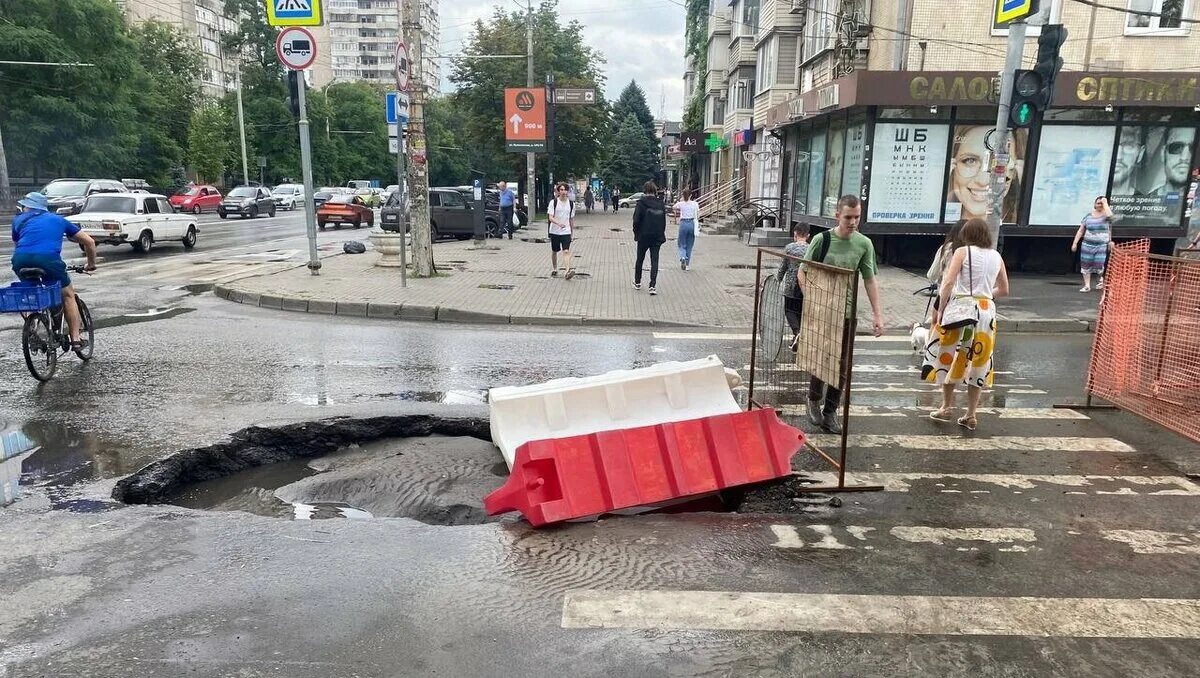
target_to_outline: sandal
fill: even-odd
[[[970,431],[976,430],[977,425],[977,421],[975,417],[963,416],[957,420],[958,425],[963,427]]]
[[[565,279],[569,280],[573,278],[575,275],[575,270],[573,269],[568,269],[565,274]]]
[[[1084,293],[1090,292],[1091,291],[1091,287],[1082,287],[1079,291],[1079,292]]]
[[[947,408],[941,408],[930,413],[929,418],[935,421],[946,423],[951,422],[952,410]]]

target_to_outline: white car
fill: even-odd
[[[618,202],[619,206],[623,208],[627,208],[635,206],[638,200],[646,194],[639,192],[630,195],[621,197]]]
[[[297,184],[281,184],[273,189],[272,194],[272,198],[276,207],[282,209],[294,210],[299,205],[303,205],[304,195],[303,185]]]
[[[166,241],[180,241],[187,250],[196,246],[198,230],[194,215],[175,213],[165,196],[153,194],[113,193],[89,196],[80,213],[67,218],[99,243],[116,245],[129,244],[137,252],[148,252],[154,244]]]

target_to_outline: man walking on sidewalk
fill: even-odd
[[[837,224],[835,228],[812,239],[805,253],[805,261],[814,261],[841,268],[859,271],[873,312],[873,330],[875,337],[883,334],[883,322],[878,285],[875,279],[876,271],[875,253],[871,240],[858,232],[862,211],[859,197],[846,194],[839,199],[836,214]],[[841,427],[837,420],[837,411],[841,403],[842,391],[812,376],[807,401],[807,411],[811,424],[828,433],[841,433]],[[851,304],[848,296],[844,332],[848,342],[854,341],[856,321],[851,315]],[[798,280],[803,286],[805,278],[802,273]]]
[[[515,229],[514,222],[514,213],[515,195],[513,191],[509,189],[505,181],[501,181],[497,185],[499,192],[499,203],[503,225],[502,235],[506,230],[510,241],[513,237],[513,233]]]
[[[568,186],[564,183],[558,183],[555,189],[555,196],[547,208],[547,214],[549,225],[549,238],[551,247],[552,269],[551,277],[558,277],[558,252],[562,252],[565,271],[565,278],[569,280],[574,277],[574,271],[571,265],[571,257],[570,248],[573,229],[574,215],[574,203],[568,199]]]

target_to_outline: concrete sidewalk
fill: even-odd
[[[675,244],[676,225],[668,224],[668,241],[662,248],[657,297],[648,295],[648,271],[644,274],[642,291],[631,289],[635,249],[630,222],[630,210],[617,215],[579,214],[572,249],[576,278],[550,277],[549,245],[544,240],[544,225],[521,230],[514,240],[492,241],[478,250],[472,242],[439,242],[433,247],[439,276],[428,279],[409,278],[407,288],[400,288],[398,270],[376,267],[377,253],[325,257],[320,276],[313,276],[303,266],[269,275],[247,278],[216,286],[215,293],[224,299],[268,308],[362,317],[477,323],[634,326],[689,326],[746,330],[752,323],[756,252],[731,236],[699,236],[694,249],[692,270],[684,272],[679,268]],[[926,283],[921,276],[899,269],[881,266],[879,279],[885,324],[890,330],[905,330],[925,314],[925,298],[911,295]],[[1008,331],[1037,331],[1040,322],[1046,331],[1088,330],[1088,324],[1068,315],[1048,318],[1036,309],[1056,308],[1041,297]],[[870,310],[864,295],[860,305],[860,327],[870,327]],[[774,270],[774,256],[764,258],[764,276]],[[366,232],[347,233],[348,238],[366,238]]]

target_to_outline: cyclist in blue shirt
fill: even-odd
[[[11,235],[16,246],[10,263],[14,272],[24,268],[37,268],[45,271],[44,281],[60,283],[64,311],[68,324],[72,348],[83,348],[80,336],[81,319],[75,299],[75,292],[61,255],[64,236],[82,247],[87,257],[86,271],[96,270],[96,245],[94,240],[76,225],[57,214],[50,212],[46,196],[38,192],[31,192],[18,202],[22,212],[13,220]]]
[[[499,205],[502,216],[503,224],[503,228],[507,231],[510,241],[513,237],[513,233],[515,229],[513,221],[514,215],[515,193],[509,188],[504,180],[496,184],[499,191]]]

